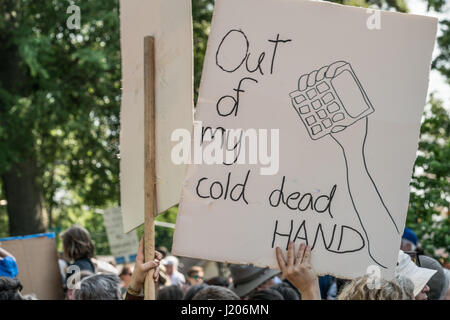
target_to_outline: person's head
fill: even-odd
[[[0,257],[0,276],[3,277],[8,277],[12,279],[14,279],[18,274],[18,268],[17,263],[14,257],[10,256],[3,257],[5,258]]]
[[[239,297],[244,298],[250,294],[254,291],[257,291],[267,289],[274,285],[273,278],[281,272],[278,270],[273,270],[266,268],[258,268],[251,265],[231,265],[230,270],[233,282],[229,288],[236,293]]]
[[[367,284],[372,284],[371,279],[369,275],[365,275],[365,276],[357,278],[353,280],[344,287],[341,292],[338,296],[338,300],[403,300],[404,298],[403,291],[399,284],[395,281],[390,281],[383,279],[378,279],[379,283],[373,285],[373,288]]]
[[[179,286],[173,285],[169,286],[167,286],[160,289],[157,293],[157,300],[182,300],[183,296],[183,293]]]
[[[211,278],[206,281],[207,284],[210,285],[220,286],[228,288],[229,284],[230,285],[229,281],[225,278],[223,277],[217,276]]]
[[[189,281],[190,285],[193,285],[203,283],[204,273],[203,268],[200,266],[194,266],[190,268],[187,273],[187,280]]]
[[[163,264],[166,270],[166,274],[170,276],[171,275],[176,271],[177,271],[178,267],[179,259],[174,256],[166,256],[161,262],[162,266]]]
[[[395,277],[403,276],[409,279],[413,282],[414,286],[414,295],[416,298],[416,300],[420,300],[427,299],[427,293],[429,290],[427,283],[436,272],[436,270],[434,270],[417,266],[411,259],[412,258],[401,250],[400,249],[398,257],[397,265],[395,269]]]
[[[429,288],[428,299],[433,300],[442,300],[446,295],[448,288],[448,282],[445,274],[444,269],[438,261],[432,258],[427,256],[421,255],[419,259],[421,267],[433,270],[436,270],[436,273],[431,277],[427,283],[427,285]]]
[[[414,283],[408,278],[402,275],[397,275],[396,274],[395,279],[401,288],[403,292],[404,299],[402,300],[413,300],[415,299],[414,292]]]
[[[20,292],[22,290],[22,286],[19,280],[18,279],[14,279],[6,276],[0,276],[0,300],[24,300]]]
[[[264,289],[262,290],[254,291],[248,296],[248,300],[284,300],[283,295],[282,297],[281,293],[276,290],[272,289]]]
[[[428,300],[428,294],[430,290],[430,287],[427,285],[425,285],[419,293],[415,296],[415,300]]]
[[[202,284],[196,284],[191,286],[186,292],[184,296],[183,300],[192,300],[193,297],[201,290],[209,286],[205,283],[200,283]]]
[[[62,239],[64,251],[65,256],[70,260],[74,261],[76,260],[85,258],[86,259],[92,258],[94,255],[94,245],[91,239],[90,233],[84,228],[78,225],[74,225],[61,234]]]
[[[119,278],[120,278],[122,282],[122,286],[126,288],[128,287],[131,280],[132,272],[131,266],[127,265],[124,265],[122,268],[120,273],[119,274]]]
[[[300,300],[300,298],[296,291],[286,283],[282,282],[271,287],[271,289],[272,289],[280,293],[284,299],[285,300]]]
[[[80,283],[80,287],[74,290],[73,295],[74,300],[121,300],[120,285],[120,279],[117,275],[109,274],[94,274],[83,279]]]
[[[196,293],[192,300],[240,300],[239,296],[237,295],[232,291],[230,289],[218,286],[209,286],[205,288]]]
[[[79,282],[80,282],[84,279],[95,274],[90,271],[86,270],[82,270],[79,274],[79,277],[74,277],[70,278],[71,282],[69,288],[69,283],[68,284],[67,282],[68,287],[67,292],[67,299],[70,300],[74,300],[73,293],[74,295],[74,290],[70,289],[76,287],[77,280]],[[69,279],[68,278],[68,283],[69,281]]]
[[[164,258],[167,256],[168,256],[169,252],[167,248],[163,246],[159,246],[161,247],[157,247],[156,250],[157,251],[161,253],[163,259]]]
[[[446,276],[447,284],[447,289],[448,287],[446,294],[443,299],[444,300],[450,300],[450,270],[446,268],[444,268],[444,272]]]
[[[401,245],[400,249],[403,251],[416,251],[417,246],[418,242],[418,238],[415,233],[411,229],[407,228],[405,228],[402,236]]]

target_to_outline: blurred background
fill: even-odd
[[[0,237],[32,234],[50,231],[58,234],[76,222],[90,231],[98,255],[110,255],[110,251],[102,215],[104,209],[120,205],[119,170],[119,147],[121,79],[119,0],[100,1],[96,0],[69,1],[55,0],[38,1],[26,0],[1,0],[0,6]],[[330,2],[435,16],[439,18],[439,32],[433,60],[429,94],[422,123],[418,155],[411,181],[411,192],[407,226],[416,232],[425,251],[445,264],[449,263],[450,238],[448,213],[450,177],[450,115],[450,23],[449,4],[444,0],[350,0]],[[193,0],[195,102],[214,4],[214,0]],[[156,225],[156,245],[171,250],[173,229]],[[74,4],[80,7],[80,29],[67,28],[67,8]],[[158,217],[159,221],[175,223],[178,208],[174,207]],[[144,232],[138,228],[139,237]],[[56,237],[60,249],[60,239]]]

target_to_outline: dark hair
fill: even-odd
[[[218,286],[209,286],[205,288],[196,293],[192,300],[240,300],[240,298],[232,291],[230,289]]]
[[[64,232],[63,232],[61,236],[63,241],[64,253],[66,257],[72,260],[76,260],[84,258],[88,259],[94,257],[94,245],[91,239],[89,232],[84,228],[78,225],[74,225]]]
[[[165,287],[164,287],[158,291],[157,296],[157,300],[182,300],[183,296],[183,293],[179,286],[173,285]]]
[[[248,300],[284,300],[283,296],[277,291],[273,289],[263,289],[265,290],[261,290],[255,291],[248,296]]]
[[[284,283],[280,283],[271,287],[270,289],[272,289],[278,292],[283,296],[284,300],[300,300],[300,297],[295,290],[291,288],[288,284]]]
[[[113,274],[96,274],[89,276],[85,277],[80,283],[80,288],[74,290],[74,300],[120,300],[120,280],[118,276]]]
[[[228,280],[227,279],[223,277],[217,276],[218,277],[214,277],[207,280],[206,282],[208,285],[212,285],[224,287],[228,288],[229,284]]]
[[[185,294],[183,300],[192,300],[195,295],[201,290],[207,287],[208,287],[208,285],[204,283],[200,283],[202,284],[197,284],[190,287]]]
[[[20,293],[21,289],[22,291],[22,286],[19,280],[10,278],[11,277],[0,276],[0,300],[23,300],[23,298]]]
[[[159,246],[161,247],[157,247],[156,250],[157,251],[161,253],[164,259],[169,253],[169,250],[164,246]]]
[[[124,275],[131,275],[132,273],[131,267],[128,265],[124,265],[119,275],[119,277],[123,276]]]
[[[193,266],[188,270],[187,275],[188,277],[192,277],[197,274],[201,272],[203,272],[203,268],[200,266]]]

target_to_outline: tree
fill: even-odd
[[[66,24],[69,1],[45,1],[5,0],[0,3],[0,38],[2,42],[0,53],[3,62],[0,67],[0,172],[9,218],[9,231],[11,235],[34,233],[44,231],[47,225],[46,210],[50,215],[50,223],[58,191],[75,192],[85,206],[102,206],[109,202],[117,203],[119,191],[118,176],[118,149],[120,94],[120,58],[118,1],[78,1],[81,7],[81,30],[70,30]]]
[[[422,124],[419,145],[419,153],[416,160],[411,185],[410,204],[407,217],[407,225],[416,232],[426,252],[433,255],[443,263],[448,261],[448,248],[450,248],[450,222],[444,215],[448,215],[450,183],[448,179],[450,175],[450,135],[450,118],[447,110],[443,108],[442,101],[431,98]]]

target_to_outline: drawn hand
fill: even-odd
[[[324,66],[318,70],[313,71],[308,74],[304,74],[299,78],[298,83],[298,91],[305,91],[308,87],[312,87],[316,85],[316,83],[326,78],[333,78],[335,75],[337,69],[347,63],[343,61],[336,61],[328,66]]]
[[[290,242],[288,246],[287,257],[287,262],[284,257],[282,251],[278,246],[276,249],[276,255],[278,263],[284,277],[290,281],[300,292],[303,300],[321,300],[319,285],[318,287],[318,277],[310,263],[311,253],[311,246],[306,246],[303,242],[300,246],[296,255],[295,254],[295,246],[294,242]]]
[[[156,283],[159,277],[159,263],[162,258],[162,254],[156,251],[155,252],[155,256],[153,261],[144,262],[144,238],[141,238],[135,264],[130,283],[130,287],[131,287],[135,290],[139,291],[143,290],[145,278],[147,274],[150,270],[154,269],[153,278]]]

